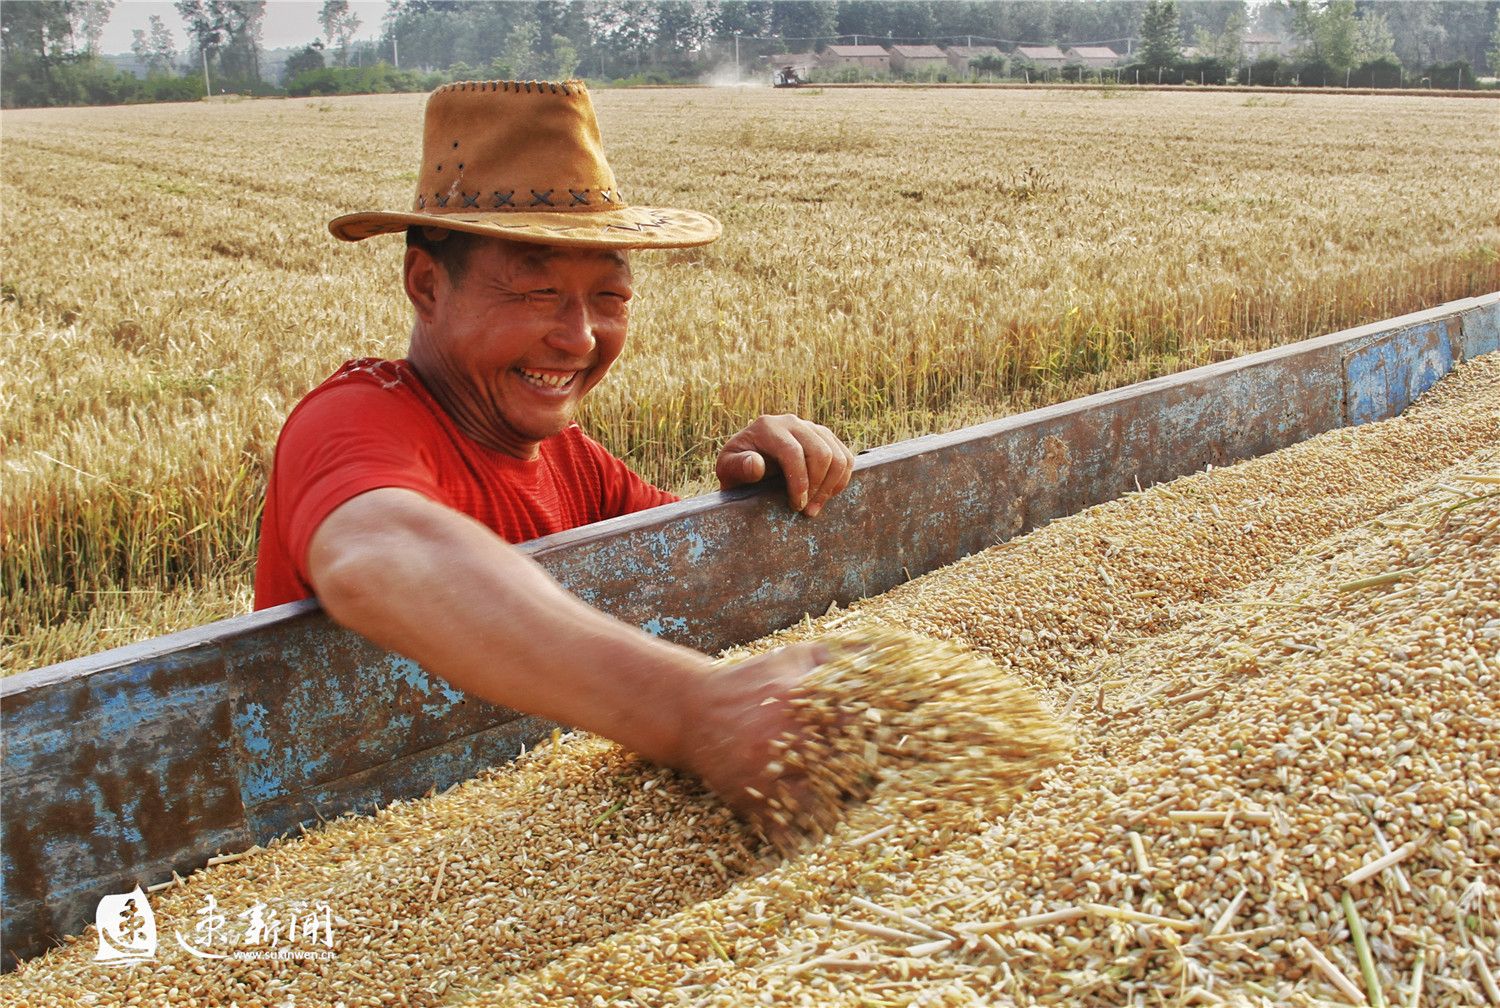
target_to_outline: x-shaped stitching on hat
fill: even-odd
[[[568,191],[571,196],[573,201],[572,205],[586,205],[590,202],[586,194],[591,190],[587,189],[581,191],[577,191],[570,189]]]
[[[498,208],[504,206],[514,206],[513,199],[514,195],[514,191],[510,191],[503,193],[499,191],[493,191],[493,207]]]
[[[604,189],[599,191],[604,203],[610,203],[614,202],[610,194],[610,190]]]
[[[446,208],[451,197],[450,195],[445,195],[439,194],[435,196],[438,207],[442,208]]]
[[[463,199],[462,207],[478,207],[478,199],[480,194],[477,190],[472,196],[466,193],[460,193]]]
[[[533,199],[531,206],[537,206],[541,205],[552,206],[554,205],[550,197],[554,190],[547,190],[541,193],[533,189],[531,191]]]

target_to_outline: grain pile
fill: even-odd
[[[808,853],[769,863],[722,812],[672,774],[644,767],[605,742],[569,736],[446,793],[331,826],[152,894],[159,928],[190,930],[208,894],[232,920],[255,899],[328,899],[336,915],[337,955],[326,963],[202,961],[165,942],[154,965],[95,967],[91,940],[76,941],[0,981],[0,995],[23,1005],[117,1004],[362,1005],[705,1004],[1301,1004],[1377,1002],[1449,1005],[1495,1002],[1500,806],[1500,354],[1465,365],[1399,419],[1321,436],[1274,456],[1190,477],[1085,512],[770,641],[895,629],[953,638],[1026,681],[1077,735],[1078,747],[1036,787],[994,810],[953,805],[936,814],[899,810],[900,782],[889,782]]]

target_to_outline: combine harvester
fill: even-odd
[[[92,924],[101,897],[189,875],[223,852],[237,852],[351,811],[366,811],[466,780],[547,736],[555,726],[474,700],[331,622],[308,600],[6,678],[0,685],[4,730],[3,934],[7,969]],[[1490,294],[940,435],[924,437],[864,452],[846,494],[816,522],[792,515],[763,489],[709,495],[530,542],[522,547],[582,600],[652,632],[711,653],[756,639],[814,614],[872,596],[1059,518],[1141,488],[1282,449],[1321,433],[1394,417],[1460,363],[1500,349],[1500,294]],[[776,544],[747,552],[742,543]]]

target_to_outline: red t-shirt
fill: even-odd
[[[406,361],[368,358],[347,362],[294,408],[280,434],[266,495],[255,578],[256,610],[312,596],[305,560],[312,535],[328,515],[351,498],[378,487],[408,488],[476,519],[512,544],[669,502],[679,499],[647,483],[574,424],[541,443],[537,459],[523,460],[486,448],[465,436],[432,397]]]

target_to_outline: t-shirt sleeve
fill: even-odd
[[[306,583],[311,583],[306,567],[308,546],[316,530],[333,511],[352,498],[373,489],[391,487],[410,489],[435,501],[452,506],[436,481],[430,451],[421,444],[420,433],[431,421],[415,406],[372,384],[354,383],[322,391],[302,403],[288,420],[279,439],[272,475],[279,501],[280,533],[295,574]]]
[[[678,501],[678,497],[656,487],[641,477],[597,442],[584,435],[583,440],[599,468],[603,497],[602,518],[615,517]]]

